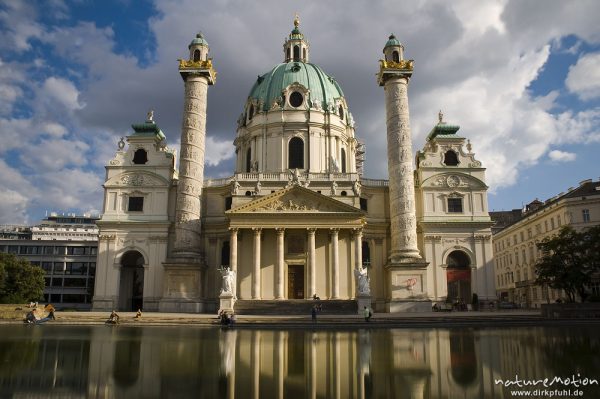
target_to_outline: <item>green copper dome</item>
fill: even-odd
[[[188,47],[188,49],[193,45],[201,45],[208,46],[208,44],[204,37],[202,33],[198,33],[194,39],[192,41]]]
[[[391,34],[388,39],[388,40],[385,45],[384,48],[386,48],[390,46],[402,46],[398,39],[396,38],[394,34]]]
[[[271,107],[274,101],[280,97],[285,88],[294,83],[298,83],[310,90],[309,99],[311,104],[316,100],[320,102],[320,106],[325,109],[329,103],[334,104],[336,99],[344,97],[342,90],[337,82],[323,71],[320,67],[311,63],[297,62],[293,62],[284,63],[277,65],[269,72],[258,77],[250,92],[249,97],[257,100],[261,104],[264,111],[268,111]]]

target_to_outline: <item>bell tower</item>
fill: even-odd
[[[379,86],[384,86],[386,111],[390,217],[391,249],[386,267],[389,290],[386,305],[388,311],[429,311],[432,307],[427,295],[427,262],[423,259],[417,246],[414,179],[413,173],[412,148],[407,89],[409,80],[412,75],[414,60],[404,60],[402,45],[392,33],[383,49],[385,59],[380,61],[380,68],[377,78]]]
[[[199,32],[188,47],[190,56],[187,60],[179,59],[179,71],[184,83],[184,108],[181,135],[181,144],[177,192],[175,224],[175,240],[172,252],[165,263],[166,281],[165,293],[160,305],[160,311],[180,311],[197,312],[203,310],[200,288],[204,262],[201,250],[201,194],[204,177],[207,95],[208,86],[215,83],[216,73],[212,65],[212,60],[208,57],[209,47],[203,35]]]

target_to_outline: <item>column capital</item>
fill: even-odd
[[[310,234],[315,234],[315,233],[317,229],[318,228],[307,228],[307,232]]]
[[[229,227],[228,230],[232,233],[237,233],[240,229],[236,227]]]
[[[362,228],[353,228],[352,230],[352,234],[355,236],[362,236],[363,230]]]
[[[260,235],[262,231],[262,228],[254,227],[252,229],[255,235]]]
[[[285,228],[281,227],[279,227],[275,228],[275,229],[277,233],[277,235],[283,235],[285,232]]]
[[[331,228],[329,229],[331,234],[335,234],[337,235],[340,230],[340,228]]]

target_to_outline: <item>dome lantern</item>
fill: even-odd
[[[385,55],[385,62],[400,62],[403,58],[403,54],[404,48],[400,41],[396,38],[394,34],[391,34],[388,39],[384,47],[383,52]]]
[[[299,29],[300,20],[297,13],[294,19],[294,28],[286,39],[283,46],[284,52],[284,62],[309,62],[309,43],[304,38],[304,36]]]
[[[190,53],[189,61],[197,62],[202,61],[207,61],[208,57],[209,47],[207,42],[202,33],[198,33],[195,38],[191,42],[189,46],[188,46]]]

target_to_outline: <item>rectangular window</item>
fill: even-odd
[[[50,246],[45,246],[44,249],[44,254],[48,255],[53,253],[54,247]]]
[[[463,209],[462,198],[448,198],[448,212],[451,213],[462,213]]]
[[[54,254],[57,255],[64,255],[66,247],[62,246],[57,246],[55,247],[54,248]]]
[[[69,287],[74,288],[76,287],[81,288],[85,288],[86,286],[86,279],[84,278],[65,278],[64,281],[64,287]]]
[[[86,273],[85,267],[85,263],[81,262],[68,262],[67,265],[66,269],[65,274],[76,275],[85,275]]]
[[[520,239],[522,243],[524,240],[524,233],[522,230],[520,233]]]
[[[52,279],[51,287],[62,287],[63,281],[63,279],[61,278],[56,278],[56,277]]]
[[[232,197],[226,197],[225,200],[225,210],[230,210],[232,206]]]
[[[95,275],[96,263],[94,262],[90,262],[89,265],[89,276],[93,276]]]
[[[64,263],[62,262],[55,262],[54,265],[54,269],[53,273],[56,274],[63,274],[64,272]]]
[[[548,222],[546,219],[544,222],[544,226],[545,232],[548,232]]]
[[[86,296],[81,294],[63,294],[63,303],[85,303],[85,300]]]
[[[10,245],[9,247],[8,245],[8,253],[11,254],[17,254],[19,249],[19,247],[14,245]]]
[[[527,236],[529,239],[532,238],[532,231],[530,227],[527,231]]]
[[[561,216],[559,216],[561,215],[557,216],[557,224],[559,228],[562,224],[561,220]]]
[[[522,259],[523,263],[527,263],[526,254],[526,253],[525,249],[522,249]]]
[[[555,226],[554,218],[551,218],[551,229],[554,230]]]
[[[583,222],[586,223],[590,222],[590,214],[589,209],[584,209],[583,208],[582,213]]]
[[[42,262],[41,266],[43,270],[47,273],[51,273],[52,269],[52,262]]]
[[[515,235],[517,234],[513,235],[513,245],[517,245],[517,235]]]
[[[361,210],[368,211],[368,200],[365,198],[360,198],[360,208]]]
[[[541,226],[542,225],[538,224],[535,226],[536,230],[536,234],[540,234],[541,232]]]
[[[141,212],[143,211],[143,207],[144,199],[143,197],[129,197],[128,200],[128,211],[131,212]]]
[[[70,255],[85,255],[86,249],[86,247],[67,247],[67,254]]]
[[[515,263],[517,267],[519,264],[519,256],[518,252],[515,252]]]
[[[97,255],[97,247],[90,247],[89,250],[90,248],[89,254],[92,255]]]

